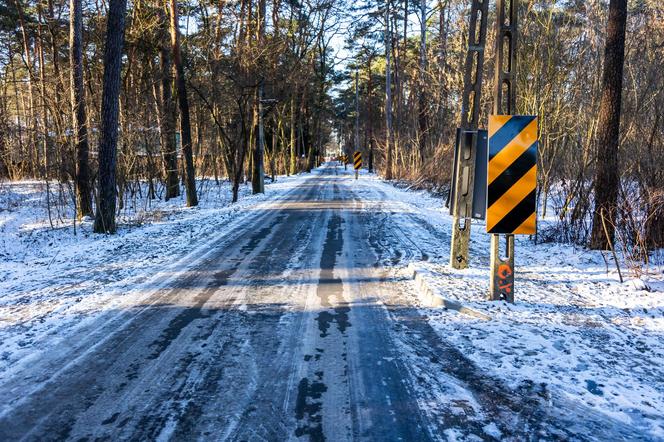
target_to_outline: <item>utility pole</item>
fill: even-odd
[[[464,73],[464,87],[462,100],[461,121],[457,150],[459,154],[455,173],[456,179],[454,197],[452,204],[453,224],[450,257],[450,267],[457,269],[463,269],[468,267],[469,257],[469,246],[472,210],[476,152],[475,147],[479,117],[483,71],[484,53],[486,42],[488,7],[489,0],[472,0],[468,44]]]
[[[359,90],[358,86],[359,80],[358,81],[359,75],[358,70],[356,67],[355,78],[355,132],[354,136],[355,138],[354,142],[355,146],[354,155],[355,158],[355,153],[359,152],[359,147],[360,149],[359,142]],[[355,168],[355,179],[358,179],[359,173],[358,168]]]
[[[258,95],[257,105],[258,111],[258,138],[256,147],[254,151],[252,181],[252,189],[254,194],[259,193],[264,193],[264,147],[265,145],[263,116],[264,118],[263,103],[263,82],[262,80],[258,87],[257,95]]]
[[[359,151],[359,100],[358,77],[358,71],[356,68],[355,77],[355,130],[354,137],[355,151]]]
[[[367,64],[367,95],[365,100],[366,106],[366,119],[368,127],[369,137],[368,135],[369,151],[368,169],[369,173],[373,173],[373,163],[374,141],[373,126],[372,103],[372,94],[373,90],[372,83],[372,72],[371,65],[373,57],[373,53],[370,51]]]
[[[493,111],[494,115],[513,115],[516,111],[516,46],[518,33],[517,22],[518,0],[504,1],[506,0],[497,0],[495,71],[494,102]],[[501,234],[491,234],[490,266],[491,270],[489,300],[505,300],[512,303],[514,299],[514,234],[502,235],[505,242],[505,253],[501,256],[500,249]]]
[[[264,157],[265,145],[263,116],[263,103],[264,81],[265,80],[261,79],[256,93],[257,97],[257,103],[256,105],[258,113],[257,117],[258,131],[257,144],[254,148],[252,178],[252,190],[254,194],[260,193],[264,193]],[[259,44],[263,44],[264,40],[266,13],[266,0],[260,0],[258,3],[258,10],[259,16],[257,30],[257,37]]]

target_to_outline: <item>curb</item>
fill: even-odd
[[[463,314],[487,321],[492,320],[492,317],[488,315],[465,306],[457,301],[448,299],[435,292],[430,286],[424,275],[427,273],[420,270],[411,265],[410,268],[417,291],[418,296],[423,303],[429,307],[442,307],[445,309],[453,310]]]

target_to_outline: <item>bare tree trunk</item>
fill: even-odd
[[[424,164],[427,139],[428,126],[426,104],[426,90],[427,86],[426,82],[427,56],[426,27],[426,0],[420,0],[421,27],[420,28],[420,66],[419,73],[418,120],[419,132],[418,136],[419,146],[419,158],[420,166]]]
[[[179,186],[176,136],[176,124],[175,117],[176,109],[172,91],[173,85],[171,57],[165,39],[165,34],[162,40],[160,49],[161,89],[160,109],[159,110],[161,126],[161,136],[162,154],[165,172],[166,188],[165,200],[180,196],[180,191]],[[162,15],[162,19],[166,28],[166,18]]]
[[[390,29],[389,0],[388,0],[386,6],[386,24],[385,41],[386,63],[386,98],[385,103],[386,125],[386,155],[385,178],[388,180],[392,179],[392,169],[394,142],[394,137],[392,125],[392,104],[391,71],[390,56],[392,39]]]
[[[440,85],[440,94],[437,101],[437,115],[440,127],[444,126],[444,113],[447,108],[446,93],[445,75],[446,70],[445,67],[447,63],[446,56],[446,51],[447,39],[445,21],[445,5],[442,0],[438,0],[439,18],[438,28],[439,46],[437,55],[438,61],[438,81]]]
[[[23,144],[23,131],[22,122],[25,112],[22,112],[21,100],[19,94],[19,88],[14,88],[14,98],[16,102],[16,119],[18,140],[19,158],[24,158],[25,152],[25,148]],[[22,173],[19,160],[18,167],[13,167],[12,163],[13,163],[11,155],[8,153],[6,164],[7,168],[10,169],[10,164],[12,170],[8,170],[8,175],[11,179],[15,179],[16,175],[20,175]],[[12,75],[11,80],[14,84],[17,84],[16,71],[14,64],[14,57],[10,49],[8,57],[10,62]],[[18,173],[15,169],[19,169]]]
[[[77,218],[93,215],[91,195],[91,189],[89,163],[89,148],[83,70],[82,43],[82,0],[70,0],[70,40],[69,44],[70,60],[70,72],[71,92],[72,124],[76,156],[76,171],[75,180],[77,207]]]
[[[37,176],[39,157],[35,136],[37,132],[37,121],[35,111],[36,107],[33,89],[34,76],[33,67],[33,62],[31,57],[29,40],[26,29],[22,5],[19,0],[14,0],[18,15],[19,22],[23,43],[23,48],[25,57],[24,62],[28,75],[28,93],[29,109],[27,115],[30,125],[26,125],[28,140],[28,147],[32,152],[33,157],[30,171],[33,176]]]
[[[239,149],[236,149],[234,159],[234,169],[232,191],[232,202],[237,202],[239,195],[239,186],[242,180],[244,173],[244,162],[246,154],[250,148],[250,140],[251,136],[250,132],[250,128],[247,127],[248,107],[246,103],[239,103],[241,130],[241,137]]]
[[[104,53],[104,67],[100,134],[99,153],[99,169],[98,176],[99,188],[97,200],[97,211],[94,226],[95,233],[115,233],[116,229],[115,217],[116,201],[116,165],[118,130],[120,80],[124,34],[125,20],[126,0],[110,0],[107,19],[106,43]]]
[[[594,185],[595,191],[595,206],[590,244],[591,249],[607,249],[613,240],[615,232],[616,212],[620,176],[618,170],[619,133],[621,109],[621,99],[624,59],[625,35],[627,11],[627,0],[610,0],[609,16],[602,85],[602,92],[599,110],[597,141],[597,166]],[[606,233],[603,224],[603,217],[605,217]]]
[[[47,203],[49,207],[49,216],[50,214],[50,205],[48,202],[50,197],[48,192],[50,175],[49,172],[50,167],[49,158],[49,117],[46,93],[45,60],[43,48],[42,21],[41,7],[38,5],[38,37],[35,50],[39,65],[39,78],[41,105],[40,119],[42,132],[41,136],[43,160],[42,177],[46,180],[47,196]]]
[[[53,76],[55,77],[54,98],[51,114],[55,128],[56,135],[55,140],[56,148],[54,152],[54,156],[57,176],[63,182],[68,180],[68,165],[70,159],[73,166],[75,162],[74,156],[70,156],[69,151],[65,148],[64,144],[59,141],[65,138],[65,121],[67,117],[62,97],[62,94],[66,89],[65,81],[60,71],[58,33],[59,28],[58,21],[54,14],[54,4],[53,0],[47,0],[47,19],[52,67],[53,65]]]
[[[175,70],[178,100],[180,110],[182,150],[185,164],[185,172],[184,177],[186,192],[187,207],[199,205],[196,192],[195,173],[193,159],[190,116],[189,106],[184,75],[184,69],[181,57],[179,39],[177,0],[170,0],[171,43]]]

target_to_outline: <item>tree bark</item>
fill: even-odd
[[[265,172],[264,165],[265,143],[264,125],[263,118],[263,108],[262,104],[264,88],[263,81],[261,81],[256,92],[256,102],[254,107],[256,114],[256,141],[253,153],[252,190],[254,194],[260,193],[264,193],[264,182]],[[258,44],[262,47],[264,43],[264,36],[266,21],[266,0],[258,0],[258,10],[257,29],[256,31]]]
[[[106,40],[104,54],[104,67],[99,152],[99,167],[98,178],[99,186],[97,202],[97,211],[94,226],[95,233],[115,233],[116,229],[115,217],[116,201],[116,166],[119,106],[120,80],[125,21],[126,0],[110,0],[107,19]]]
[[[426,90],[427,86],[426,82],[427,56],[426,27],[426,0],[420,0],[421,27],[420,30],[420,58],[419,81],[418,112],[418,120],[419,132],[418,136],[419,146],[419,161],[420,165],[424,164],[427,140],[428,124],[426,106],[427,102],[426,95]]]
[[[173,85],[171,57],[164,37],[160,49],[161,91],[160,109],[161,135],[162,154],[164,166],[166,185],[166,200],[180,196],[178,169],[176,137],[176,123],[175,118],[176,108],[172,91]],[[167,20],[162,13],[163,22]],[[168,24],[164,23],[166,31]]]
[[[76,167],[75,180],[77,207],[77,217],[93,216],[89,163],[89,146],[83,72],[82,41],[82,0],[70,0],[70,39],[69,43],[70,69],[72,124],[76,156]]]
[[[244,173],[244,162],[246,154],[249,150],[250,146],[250,130],[247,126],[248,111],[246,102],[239,102],[238,107],[240,111],[240,123],[241,137],[239,149],[236,149],[234,159],[234,167],[232,191],[232,202],[234,203],[238,201],[239,193],[239,186],[242,180]]]
[[[41,8],[38,4],[38,30],[35,50],[37,59],[39,63],[39,90],[41,102],[41,106],[40,119],[42,132],[41,137],[43,161],[42,176],[46,180],[47,198],[47,205],[49,208],[49,215],[50,217],[49,188],[50,169],[49,134],[49,115],[46,94],[45,58],[44,56],[42,28],[41,22],[42,20]]]
[[[391,78],[391,72],[390,57],[392,40],[390,30],[389,0],[388,1],[386,7],[386,14],[385,18],[386,24],[385,41],[386,63],[386,97],[385,104],[386,126],[386,156],[385,179],[390,180],[392,179],[392,169],[394,142],[394,137],[392,125],[392,101]]]
[[[187,206],[190,207],[198,205],[198,201],[196,192],[195,173],[193,158],[189,105],[187,95],[183,64],[180,51],[178,19],[177,0],[170,0],[171,45],[173,54],[178,100],[180,110],[182,150],[185,164],[185,172],[184,176]]]
[[[609,242],[614,241],[618,193],[620,176],[618,170],[619,133],[621,109],[621,99],[624,59],[625,37],[627,10],[627,0],[610,0],[609,15],[602,84],[602,91],[599,111],[597,141],[597,165],[594,183],[595,195],[595,205],[590,244],[590,248],[605,250],[609,248]],[[607,232],[604,231],[603,221],[604,216]]]
[[[33,89],[34,76],[33,65],[30,49],[30,43],[26,28],[22,4],[19,0],[13,0],[17,11],[22,38],[24,54],[24,62],[28,76],[28,97],[29,107],[27,113],[27,118],[30,123],[26,127],[28,138],[27,148],[31,151],[32,157],[32,162],[30,165],[30,173],[34,176],[38,175],[39,156],[35,136],[37,132],[37,120],[35,111],[36,107]],[[23,166],[24,171],[27,167]]]

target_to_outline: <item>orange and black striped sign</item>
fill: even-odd
[[[503,234],[536,234],[536,188],[538,136],[538,122],[535,116],[494,115],[489,117],[489,145],[486,229],[488,233]]]
[[[362,157],[361,152],[357,151],[355,151],[353,156],[354,160],[354,169],[357,170],[361,169],[362,167]]]

